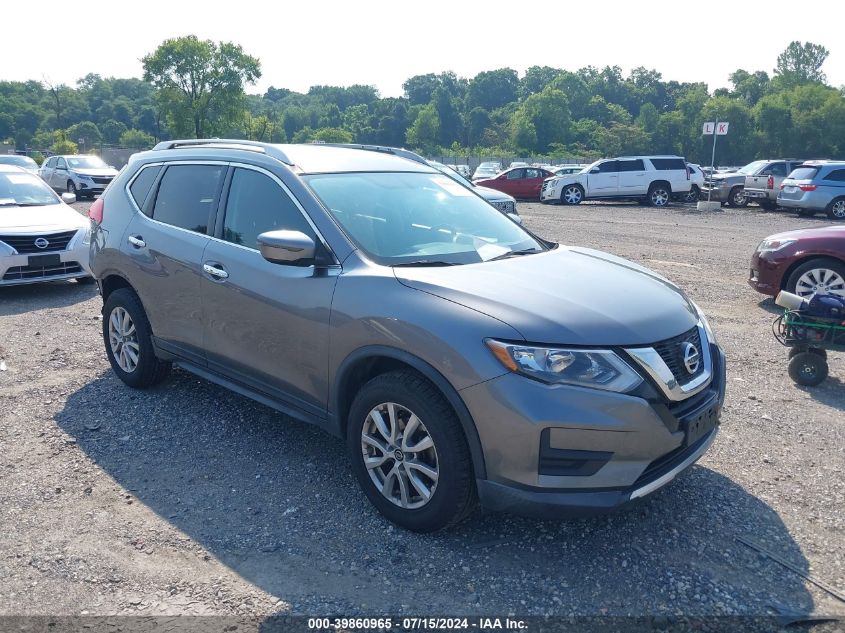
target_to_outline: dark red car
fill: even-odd
[[[553,176],[552,172],[542,168],[528,167],[516,167],[507,170],[490,179],[475,181],[474,184],[498,190],[520,199],[528,199],[539,200],[540,193],[544,179]]]
[[[826,292],[845,297],[845,226],[827,226],[815,228],[802,229],[776,234],[768,237],[760,243],[752,257],[749,284],[760,293],[775,296],[781,289],[802,296],[810,296],[818,292]]]

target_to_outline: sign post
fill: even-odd
[[[717,136],[727,135],[729,126],[729,122],[720,122],[717,116],[716,121],[703,123],[702,135],[712,135],[713,139],[712,145],[711,160],[710,185],[708,188],[708,196],[707,205],[712,211],[712,203],[711,199],[712,195],[713,177],[715,170],[715,155]]]

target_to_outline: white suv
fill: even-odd
[[[673,197],[686,195],[692,187],[689,170],[684,158],[676,156],[634,156],[598,160],[578,173],[553,177],[544,182],[540,196],[543,203],[556,202],[571,205],[578,204],[584,199],[607,198],[630,198],[645,199],[650,206],[665,207]]]

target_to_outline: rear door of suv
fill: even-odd
[[[646,168],[643,159],[620,159],[617,161],[619,174],[619,195],[634,195],[641,196],[647,193],[649,184],[646,172]]]
[[[321,245],[322,241],[299,203],[277,175],[255,166],[235,165],[228,176],[213,237],[205,250],[203,262],[206,271],[202,275],[202,301],[206,331],[204,345],[207,350],[209,369],[234,379],[256,390],[314,415],[325,417],[328,396],[327,377],[330,305],[339,269],[271,263],[262,257],[257,247],[257,235],[270,230],[295,230],[306,234]]]
[[[199,365],[205,365],[201,295],[203,253],[207,245],[228,164],[200,161],[162,165],[147,165],[134,176],[129,185],[132,201],[141,212],[134,214],[123,237],[122,250],[134,265],[122,267],[124,272],[140,297],[158,342],[165,350],[174,352]]]

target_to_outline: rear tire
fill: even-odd
[[[147,388],[159,383],[167,377],[171,369],[171,363],[156,358],[152,342],[151,329],[140,300],[133,290],[126,288],[121,288],[112,292],[104,304],[102,330],[107,356],[113,370],[124,383],[133,388]]]
[[[794,356],[789,362],[788,369],[789,374],[793,381],[798,384],[804,386],[816,386],[825,380],[828,374],[828,366],[825,359],[816,354],[808,352],[802,352]]]
[[[347,444],[355,476],[369,501],[390,521],[403,528],[418,532],[432,532],[457,523],[467,517],[476,505],[476,494],[470,453],[457,416],[447,401],[434,385],[414,371],[402,370],[376,376],[362,387],[355,398],[350,409],[347,428]],[[404,437],[411,426],[412,416],[418,419],[412,437]],[[424,443],[430,443],[430,448],[413,450]],[[421,491],[428,488],[429,497]]]
[[[777,203],[773,202],[769,200],[763,200],[759,202],[760,207],[765,211],[769,212],[777,210]]]
[[[647,198],[647,202],[649,206],[661,208],[667,206],[671,199],[671,189],[666,185],[661,183],[657,183],[651,185],[648,191]]]
[[[683,201],[687,203],[691,203],[696,202],[700,199],[700,191],[697,185],[692,185],[690,191],[684,196]]]
[[[841,221],[845,220],[845,197],[841,197],[832,201],[827,208],[826,213],[831,220]]]

